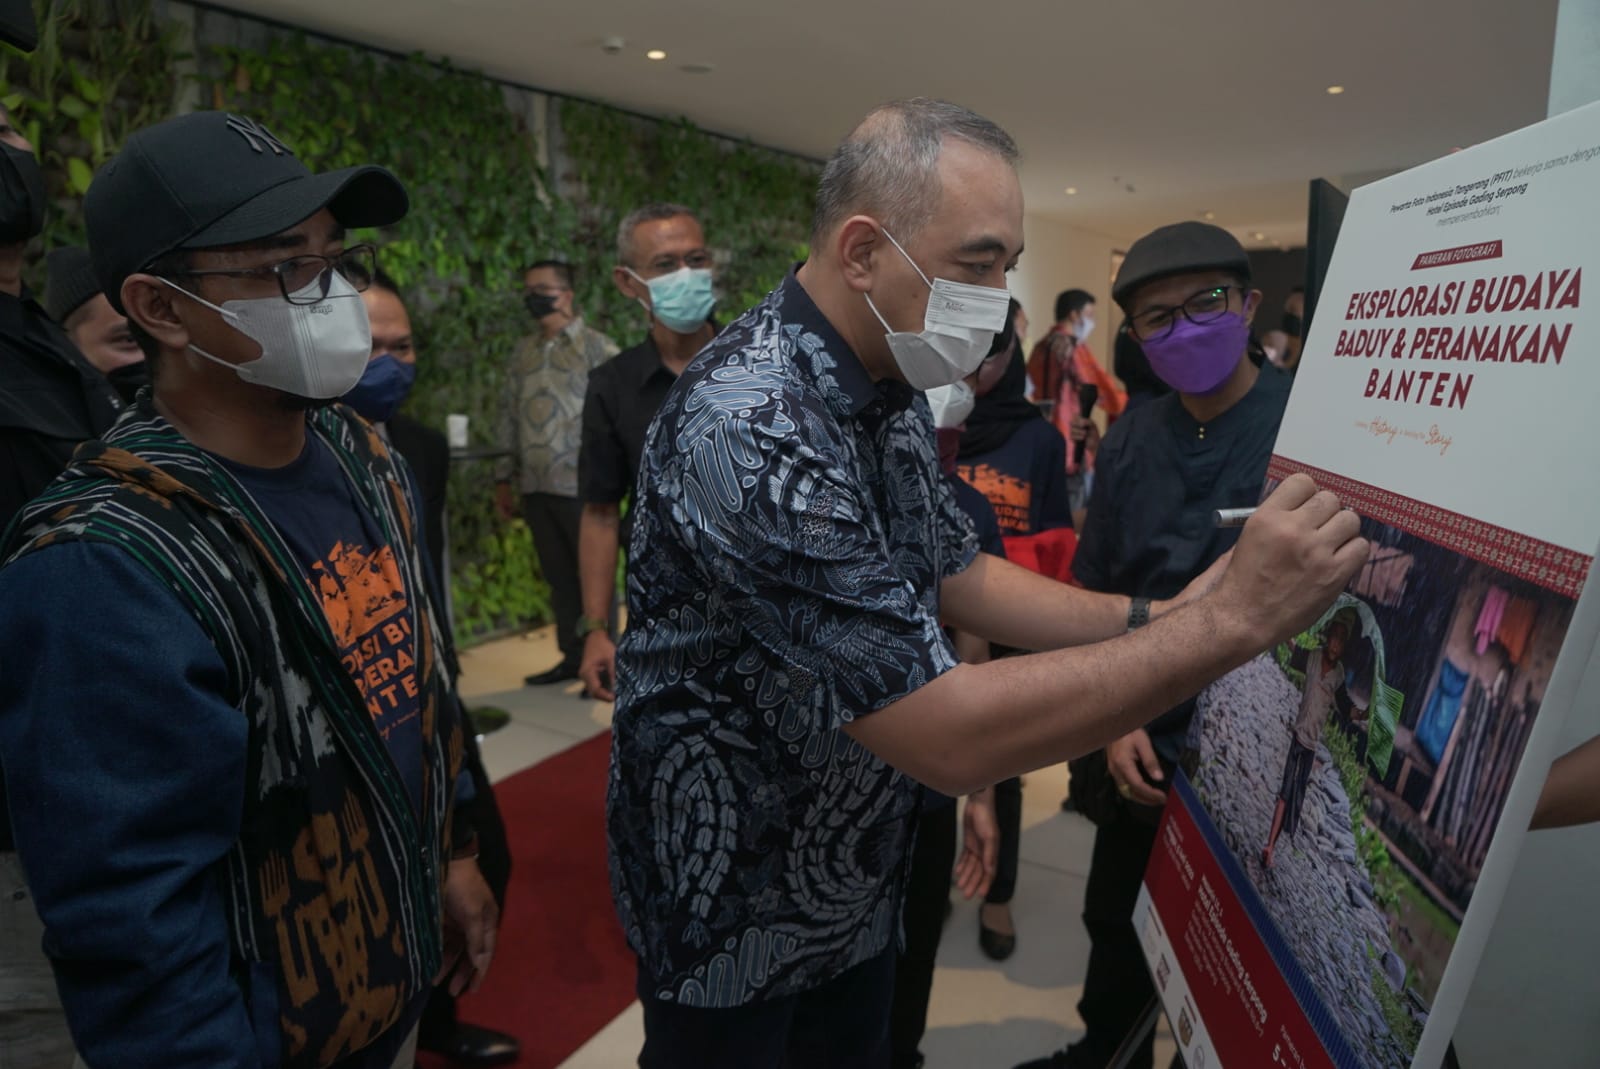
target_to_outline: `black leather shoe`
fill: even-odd
[[[418,1048],[443,1057],[457,1065],[467,1067],[483,1067],[507,1064],[515,1060],[520,1052],[520,1042],[513,1037],[491,1030],[467,1024],[457,1024],[453,1032],[443,1037],[432,1036],[419,1038]]]
[[[566,662],[562,662],[549,670],[525,677],[523,685],[533,687],[551,685],[572,681],[578,678],[578,666]]]

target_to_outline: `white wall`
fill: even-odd
[[[1055,220],[1029,214],[1024,219],[1024,252],[1009,282],[1014,297],[1022,303],[1030,323],[1028,347],[1052,326],[1055,295],[1068,288],[1082,288],[1096,296],[1096,328],[1088,343],[1094,353],[1106,367],[1110,368],[1112,332],[1120,321],[1120,314],[1110,298],[1110,265],[1113,249],[1126,249],[1128,243]]]

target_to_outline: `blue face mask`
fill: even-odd
[[[369,361],[360,380],[341,399],[370,422],[385,422],[392,418],[412,388],[416,373],[415,364],[401,361],[392,354],[385,353]]]
[[[650,304],[647,309],[660,322],[669,329],[679,334],[693,334],[704,325],[715,303],[712,287],[712,274],[710,268],[691,268],[686,266],[668,274],[647,281],[625,266],[629,274],[647,286],[650,292]]]

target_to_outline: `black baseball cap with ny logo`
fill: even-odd
[[[261,240],[295,226],[325,207],[346,227],[386,226],[400,220],[408,210],[408,197],[398,178],[381,166],[365,165],[314,175],[270,129],[253,118],[216,111],[202,111],[174,118],[136,132],[95,177],[83,203],[88,241],[97,276],[111,304],[121,312],[120,292],[123,281],[161,256],[179,249],[215,248]]]

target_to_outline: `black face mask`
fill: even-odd
[[[1285,314],[1282,319],[1281,328],[1288,336],[1295,338],[1300,338],[1302,330],[1302,321],[1301,317],[1290,314]]]
[[[529,313],[536,319],[541,319],[555,312],[558,298],[537,292],[531,292],[526,295],[524,302]]]
[[[39,233],[43,225],[43,213],[46,197],[43,177],[34,154],[0,142],[0,244],[14,244],[26,241]]]
[[[151,380],[147,360],[118,367],[106,373],[105,377],[125,403],[132,404],[139,390],[143,387],[150,384]]]

